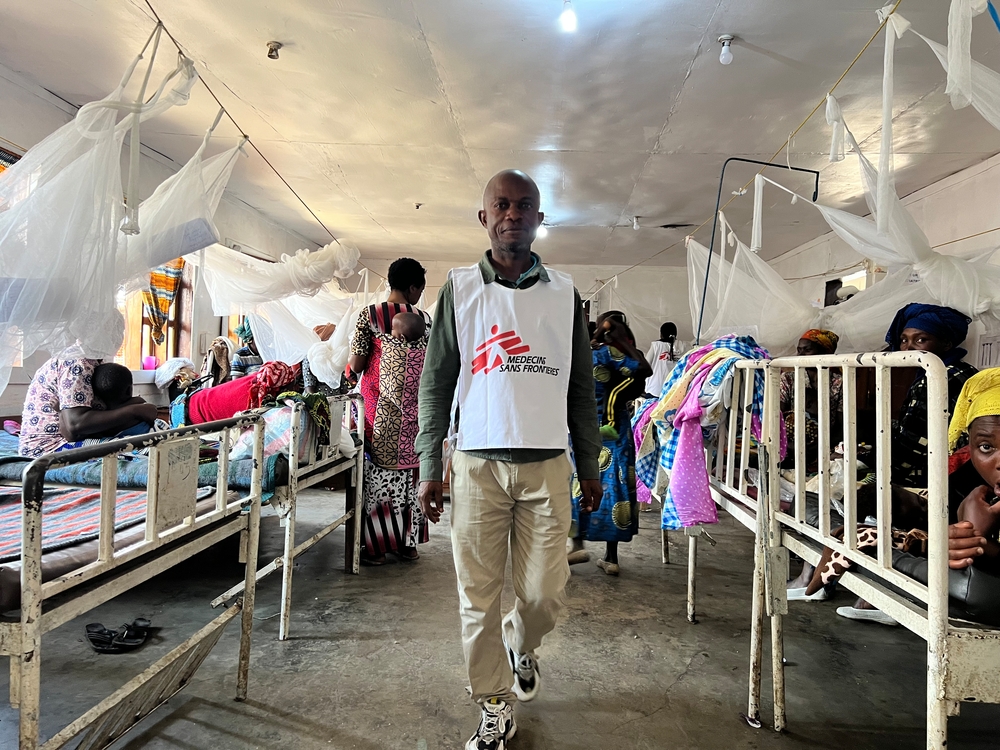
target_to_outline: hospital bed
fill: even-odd
[[[282,555],[260,568],[257,574],[258,581],[280,569],[282,573],[282,588],[279,627],[279,640],[286,640],[289,634],[294,560],[342,525],[345,529],[345,572],[359,574],[361,533],[363,520],[363,493],[364,453],[359,431],[351,429],[351,424],[364,425],[364,400],[359,394],[329,396],[330,424],[326,445],[320,444],[318,431],[304,429],[309,420],[303,403],[297,401],[291,408],[291,434],[288,449],[288,482],[277,488],[271,504],[276,510],[284,528],[284,547]],[[339,474],[347,475],[344,512],[334,518],[307,539],[296,544],[296,512],[300,492],[327,482]],[[242,591],[242,582],[212,601],[213,607],[221,605]],[[353,403],[357,406],[356,414],[346,407]]]
[[[54,750],[71,743],[75,749],[104,748],[185,686],[210,652],[231,620],[241,617],[241,636],[237,675],[237,700],[245,700],[247,693],[263,471],[263,424],[259,415],[252,415],[56,453],[36,458],[22,471],[21,540],[18,562],[20,619],[0,622],[0,654],[10,657],[10,704],[19,709],[19,750]],[[243,598],[132,680],[41,744],[39,733],[42,645],[43,635],[232,536],[239,535],[246,572]],[[46,506],[45,472],[99,459],[102,477],[96,514],[96,538],[80,542],[90,548],[91,554],[80,556],[72,566],[52,565],[47,547],[53,542]],[[253,471],[248,492],[230,492],[226,461],[219,461],[213,496],[198,499],[198,467],[201,436],[217,432],[224,456],[234,433],[249,428],[254,430]],[[118,517],[123,507],[118,486],[119,454],[149,448],[149,472],[140,521]]]
[[[787,614],[786,587],[789,551],[816,565],[824,546],[835,549],[851,561],[853,567],[840,578],[840,584],[884,612],[927,642],[926,747],[940,750],[947,746],[947,718],[958,714],[962,702],[1000,703],[1000,631],[949,615],[948,521],[947,374],[941,359],[919,352],[793,357],[738,363],[731,412],[710,452],[716,456],[710,482],[714,501],[755,534],[748,718],[759,722],[764,620],[771,619],[771,663],[775,730],[786,728],[783,646],[783,615]],[[926,584],[894,569],[891,539],[891,372],[901,368],[922,368],[928,382],[928,552]],[[856,481],[845,481],[840,506],[843,512],[843,540],[832,534],[831,457],[830,371],[843,370],[844,477],[858,476],[856,369],[874,369],[876,408],[876,517],[879,543],[875,557],[857,549],[857,524],[861,521]],[[795,370],[795,464],[794,499],[786,511],[781,508],[779,482],[781,421],[779,383],[782,368]],[[807,518],[804,424],[806,368],[817,368],[819,455],[818,518]],[[759,469],[758,488],[749,487],[747,470],[751,467],[749,420],[742,418],[752,397],[753,372],[765,373],[762,439],[754,460]],[[692,536],[689,560],[689,617],[693,619],[697,536]]]

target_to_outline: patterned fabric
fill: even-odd
[[[144,315],[151,321],[151,333],[153,341],[157,344],[162,344],[165,339],[164,328],[168,319],[168,314],[177,292],[185,263],[184,258],[179,258],[155,269],[150,273],[149,288],[142,291]]]
[[[239,339],[246,344],[248,344],[253,341],[253,333],[249,319],[244,319],[234,331],[234,333]]]
[[[815,373],[807,370],[805,415],[804,431],[807,461],[810,465],[818,461],[818,413],[817,390],[815,383]],[[795,431],[794,392],[794,372],[788,371],[781,374],[779,390],[780,394],[780,409],[783,415],[787,440],[786,455],[790,461],[795,457],[794,441]],[[831,442],[835,445],[839,440],[839,435],[842,431],[842,393],[843,387],[842,372],[833,369],[830,373],[830,398]]]
[[[640,365],[637,361],[615,348],[606,345],[592,351],[598,423],[612,428],[614,432],[602,429],[602,447],[598,458],[604,495],[599,508],[592,513],[581,513],[579,503],[583,495],[578,475],[574,474],[572,485],[572,517],[571,536],[593,541],[628,542],[638,531],[638,508],[635,467],[635,449],[628,407],[631,400],[641,395],[645,381],[637,381],[632,375]]]
[[[92,386],[93,371],[101,361],[90,359],[64,359],[52,358],[42,365],[35,374],[29,386],[23,410],[19,452],[21,456],[34,457],[56,451],[67,442],[59,431],[59,413],[61,409],[84,407],[103,409],[103,405],[95,399]]]
[[[44,553],[72,546],[98,538],[100,528],[101,492],[99,488],[77,488],[73,489],[44,489],[43,497],[42,549]],[[21,559],[22,517],[21,487],[1,487],[0,492],[0,563]],[[118,490],[115,514],[115,531],[136,525],[146,519],[146,491],[124,491]],[[198,491],[198,500],[208,497],[215,489],[210,487]]]
[[[303,394],[293,391],[287,391],[277,394],[275,404],[286,404],[291,401],[303,403],[313,422],[319,430],[318,437],[318,445],[329,445],[329,436],[331,424],[331,413],[328,399],[320,394]]]
[[[429,526],[420,508],[417,496],[417,469],[397,470],[380,468],[366,458],[363,494],[365,517],[363,528],[363,540],[364,550],[369,557],[381,557],[389,551],[399,551],[405,547],[413,547],[429,541]]]
[[[290,366],[282,362],[275,361],[266,363],[253,376],[253,381],[249,390],[249,402],[246,408],[253,409],[263,406],[267,400],[276,396],[286,386],[294,382],[302,369],[300,365]]]
[[[659,404],[652,414],[650,427],[644,438],[636,466],[639,477],[647,486],[654,487],[658,468],[668,472],[673,466],[679,432],[673,429],[672,421],[697,373],[704,368],[721,364],[708,381],[709,386],[718,389],[738,359],[770,359],[769,353],[749,337],[727,336],[691,351],[681,359],[664,385]],[[754,395],[751,413],[753,434],[759,441],[764,389],[764,374],[759,371],[755,373]]]
[[[430,327],[430,316],[413,306],[382,302],[361,311],[351,345],[351,354],[367,357],[368,361],[360,382],[360,390],[365,402],[365,428],[366,450],[375,465],[388,469],[410,469],[420,465],[413,446],[418,431],[417,412],[417,398]],[[429,327],[421,338],[413,343],[391,337],[392,318],[400,312],[420,313]]]
[[[926,556],[928,537],[926,531],[914,529],[907,532],[896,530],[891,531],[891,545],[894,549],[918,556]],[[852,563],[840,552],[831,550],[830,560],[819,570],[820,578],[824,586],[836,581],[851,567]],[[878,536],[877,528],[866,526],[859,526],[857,532],[857,549],[873,556],[877,550]],[[833,534],[839,539],[843,541],[843,528]]]
[[[799,338],[808,340],[818,344],[827,354],[835,354],[839,340],[839,336],[835,333],[831,331],[820,329],[809,329]]]
[[[236,351],[230,366],[230,378],[234,379],[255,374],[260,370],[264,363],[263,359],[259,354],[255,354],[253,350],[248,346],[244,346]]]
[[[1000,368],[992,368],[977,373],[966,381],[955,404],[949,432],[949,443],[952,450],[956,447],[963,434],[967,432],[973,421],[978,417],[1000,415]]]
[[[927,459],[927,415],[928,395],[926,378],[922,369],[908,391],[905,403],[898,418],[893,424],[892,455],[892,483],[907,487],[926,487]],[[950,416],[954,411],[956,403],[966,382],[978,372],[976,368],[959,360],[948,365],[946,360],[948,380],[948,411]]]
[[[642,442],[642,436],[649,422],[653,409],[657,403],[655,399],[648,399],[637,411],[633,421],[633,436],[636,452],[638,452]],[[637,480],[636,489],[638,502],[642,504],[652,504],[651,488],[646,486],[642,481]]]

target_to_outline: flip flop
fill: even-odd
[[[124,624],[115,632],[112,645],[120,647],[128,650],[137,648],[145,643],[151,623],[147,618],[137,618],[130,624]]]
[[[121,653],[122,648],[113,644],[113,642],[116,632],[106,628],[101,623],[92,623],[85,626],[85,635],[89,643],[94,650],[99,653]]]
[[[401,560],[409,562],[417,561],[420,557],[419,553],[416,548],[403,548],[395,551],[396,556],[400,558]],[[413,550],[411,552],[404,552],[405,549]]]
[[[381,566],[385,565],[387,561],[385,556],[377,557],[371,557],[363,553],[360,556],[360,561],[362,565],[369,566]]]

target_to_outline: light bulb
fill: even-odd
[[[540,239],[545,238],[548,234],[548,228],[544,225],[539,225],[536,231],[535,235],[536,239]]]
[[[633,220],[633,229],[637,231],[640,229],[639,217],[634,215]]]
[[[564,1],[564,9],[559,19],[562,31],[568,33],[572,33],[577,31],[577,17],[569,0]]]
[[[731,48],[731,46],[734,36],[726,34],[719,37],[718,41],[722,44],[719,60],[722,65],[729,65],[733,60],[733,54]]]

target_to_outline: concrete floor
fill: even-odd
[[[781,736],[765,728],[771,706],[764,704],[765,729],[750,729],[739,717],[746,707],[751,536],[727,516],[714,533],[719,546],[701,545],[698,625],[685,621],[686,538],[677,533],[671,550],[678,564],[660,565],[656,514],[643,515],[642,534],[622,550],[623,576],[613,580],[591,564],[573,567],[567,616],[540,651],[544,690],[537,700],[517,709],[518,732],[512,750],[700,748],[848,748],[885,750],[924,747],[924,643],[905,630],[847,621],[834,615],[835,607],[852,599],[847,591],[827,603],[794,603],[786,627],[789,732]],[[259,586],[249,702],[233,702],[239,622],[234,623],[188,687],[113,746],[119,749],[241,750],[251,748],[394,750],[459,750],[477,722],[479,713],[466,699],[454,575],[445,523],[435,528],[417,564],[394,563],[349,577],[342,572],[343,534],[336,531],[297,565],[291,641],[277,641],[278,576],[272,576]],[[43,736],[49,736],[216,616],[206,602],[242,577],[233,548],[206,553],[45,637],[43,648]],[[113,626],[146,615],[160,628],[157,637],[136,653],[98,656],[82,640],[83,624],[96,621]],[[964,750],[998,747],[1000,706],[969,705],[952,721],[949,748]],[[282,546],[276,518],[264,519],[261,560],[277,554]],[[0,707],[0,748],[16,748],[17,713]],[[332,495],[316,491],[301,505],[300,528],[304,539],[320,505]],[[6,692],[6,672],[3,668],[0,689]]]

